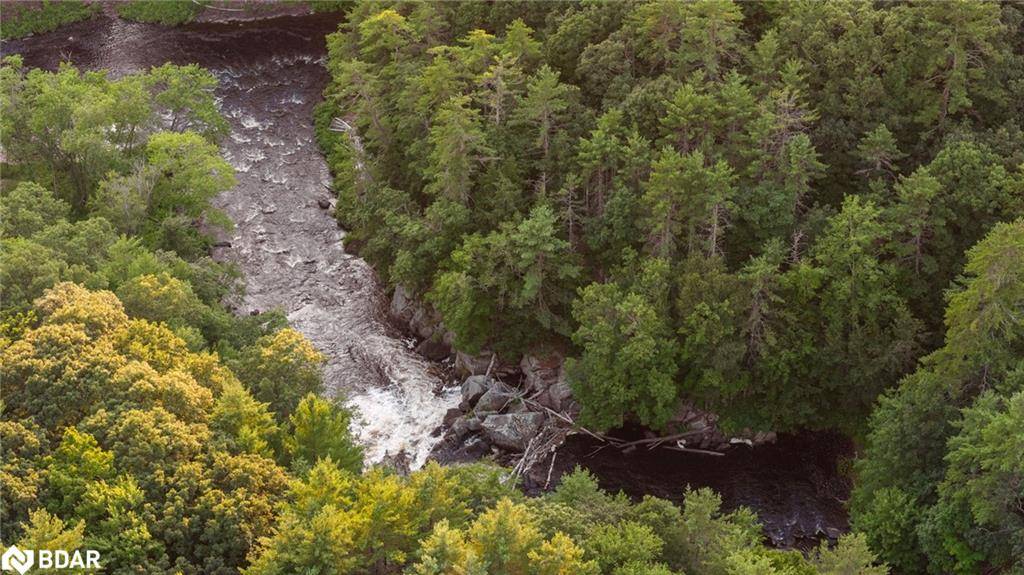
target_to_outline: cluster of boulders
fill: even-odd
[[[526,355],[520,360],[519,369],[523,376],[523,386],[538,404],[575,419],[579,412],[579,405],[573,398],[571,388],[566,377],[564,356],[559,353],[552,352],[544,355]]]
[[[526,449],[531,439],[541,431],[547,420],[545,413],[530,410],[525,401],[522,392],[487,375],[471,375],[464,380],[461,389],[462,402],[459,407],[451,409],[444,420],[448,429],[446,440],[462,443],[462,451],[478,451],[481,455],[495,448],[511,452],[521,452]]]

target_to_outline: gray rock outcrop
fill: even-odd
[[[489,412],[494,413],[502,411],[514,404],[519,402],[517,394],[510,389],[500,385],[495,385],[486,391],[478,400],[474,408],[475,413],[485,413]]]
[[[489,390],[494,381],[489,377],[482,375],[477,375],[466,378],[461,387],[461,395],[462,401],[470,405],[475,405],[478,400]]]
[[[491,443],[502,448],[520,452],[526,449],[531,439],[539,433],[545,420],[545,414],[532,412],[524,413],[502,414],[491,415],[482,421],[482,431]]]

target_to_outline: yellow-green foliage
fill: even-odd
[[[321,356],[297,331],[286,329],[260,339],[240,355],[241,381],[210,352],[195,352],[165,324],[136,316],[112,293],[63,282],[49,289],[33,303],[31,324],[0,352],[4,397],[0,434],[5,452],[2,467],[5,538],[41,545],[63,540],[101,550],[109,570],[157,573],[189,572],[265,575],[313,572],[379,575],[391,573],[509,575],[693,575],[846,573],[876,575],[872,556],[859,538],[833,552],[822,549],[813,563],[796,554],[771,551],[761,546],[759,524],[749,511],[722,513],[719,498],[708,490],[686,492],[683,508],[653,497],[638,503],[602,492],[592,477],[580,471],[565,478],[555,493],[529,500],[516,489],[506,469],[486,464],[446,467],[432,463],[405,478],[378,467],[361,473],[361,454],[349,435],[349,414],[337,404],[309,393],[285,414],[256,399],[252,390],[282,389],[297,377],[318,385]],[[176,289],[167,305],[187,295]]]
[[[277,430],[295,434],[290,422],[276,422],[266,405],[254,402],[238,379],[210,352],[195,353],[166,325],[136,316],[149,314],[149,306],[127,310],[115,294],[63,281],[36,299],[12,341],[0,350],[0,375],[5,389],[0,434],[4,449],[2,502],[5,539],[42,544],[62,538],[65,523],[78,542],[70,548],[86,546],[104,551],[105,565],[112,570],[163,572],[174,555],[193,572],[227,572],[245,565],[251,547],[259,536],[269,534],[289,480],[277,457]],[[330,446],[304,443],[304,456],[313,461],[351,448],[346,412],[336,411],[329,431],[336,436]],[[288,341],[270,354],[285,364],[296,365],[317,357],[301,336],[292,331],[266,342]],[[176,289],[157,297],[171,310],[191,299],[188,290]],[[140,289],[159,290],[159,284],[145,287],[155,276],[141,276]],[[347,463],[357,469],[362,465],[357,450]],[[251,353],[261,355],[262,345]]]

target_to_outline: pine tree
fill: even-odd
[[[661,427],[675,411],[678,392],[675,380],[677,372],[677,346],[658,295],[664,288],[650,285],[627,291],[615,283],[601,284],[594,283],[584,288],[573,306],[573,317],[580,326],[573,335],[573,342],[581,348],[581,356],[567,363],[567,373],[575,396],[583,406],[581,417],[590,425],[604,429],[621,425],[629,414],[635,413],[642,423],[655,427]],[[656,277],[664,277],[667,267],[664,261],[652,260],[650,273],[645,273],[657,284]]]
[[[701,152],[684,155],[666,147],[652,166],[652,172],[642,199],[646,209],[648,237],[654,253],[660,257],[672,257],[679,253],[702,254],[710,258],[722,253],[723,240],[733,205],[733,172],[723,160],[708,166]]]
[[[436,115],[431,129],[429,139],[432,145],[427,173],[430,183],[427,189],[436,196],[464,204],[468,203],[472,195],[474,175],[479,171],[482,163],[488,160],[492,152],[488,145],[483,131],[479,111],[469,106],[469,97],[462,96],[453,98],[443,105]]]
[[[300,469],[310,466],[320,459],[329,458],[341,469],[357,473],[361,471],[363,464],[362,449],[351,439],[350,428],[350,414],[346,409],[309,393],[299,403],[289,418],[293,430],[284,440],[284,447],[295,468]]]

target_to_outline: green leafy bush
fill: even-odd
[[[202,2],[195,2],[191,0],[131,0],[117,5],[117,12],[121,17],[131,20],[169,25],[183,24],[191,21],[203,10],[204,6]]]
[[[0,38],[7,39],[13,39],[54,30],[63,25],[93,17],[100,9],[100,4],[78,0],[43,0],[35,3],[27,2],[23,3],[9,2],[4,5],[0,19]]]

